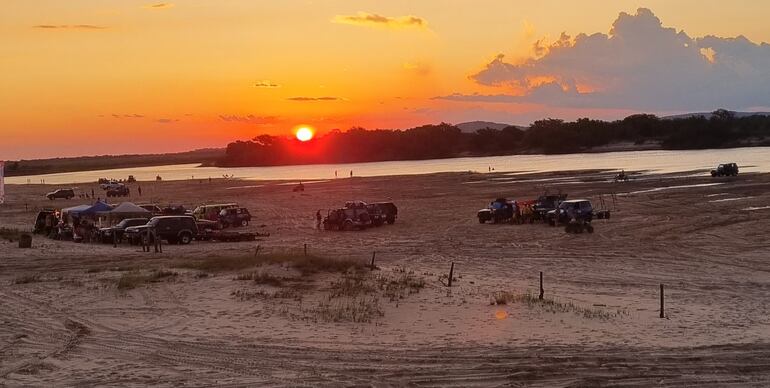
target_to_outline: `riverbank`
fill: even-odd
[[[164,180],[204,180],[220,178],[224,176],[250,180],[319,180],[348,178],[352,172],[354,177],[413,175],[447,172],[466,172],[470,171],[486,173],[497,172],[517,173],[528,172],[549,172],[571,170],[609,170],[644,171],[658,173],[667,173],[699,170],[706,174],[719,163],[730,162],[738,163],[742,172],[770,172],[770,147],[749,147],[732,149],[689,151],[632,151],[555,155],[522,155],[483,157],[470,157],[427,160],[339,164],[228,168],[201,167],[197,164],[160,166],[54,174],[8,178],[6,182],[10,184],[41,183],[67,185],[96,182],[98,178],[108,177],[126,179],[130,174],[140,181],[154,181],[158,175]]]

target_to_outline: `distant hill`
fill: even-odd
[[[676,119],[683,119],[695,117],[701,117],[709,119],[713,116],[713,112],[698,112],[694,113],[688,113],[675,115],[665,116],[661,119],[667,119],[671,120]],[[744,112],[730,111],[734,116],[735,118],[739,118],[755,116],[770,116],[770,112]]]
[[[500,130],[512,125],[507,124],[483,121],[472,121],[454,125],[458,128],[463,132],[472,133],[480,129],[490,128]]]

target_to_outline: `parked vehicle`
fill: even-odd
[[[100,188],[106,191],[106,190],[110,190],[117,189],[126,185],[116,180],[111,180],[106,183],[104,183],[100,184]]]
[[[108,189],[106,192],[106,196],[109,197],[122,197],[129,196],[130,192],[130,190],[127,186],[123,185],[122,185],[115,188]]]
[[[533,217],[536,220],[541,220],[547,223],[547,216],[548,212],[552,211],[558,208],[560,203],[566,200],[568,194],[560,194],[556,195],[545,195],[541,196],[537,199],[532,207]]]
[[[548,223],[552,226],[556,226],[560,224],[568,224],[572,221],[579,221],[585,223],[591,223],[593,216],[593,208],[591,203],[589,200],[581,199],[576,200],[570,200],[560,203],[558,208],[547,213]]]
[[[385,221],[389,224],[394,224],[396,220],[398,212],[398,208],[394,203],[390,202],[378,202],[371,204],[378,207]]]
[[[99,237],[103,243],[111,243],[115,240],[119,242],[122,241],[124,234],[126,228],[131,227],[145,225],[150,221],[146,218],[129,218],[123,220],[117,224],[113,226],[99,229]]]
[[[128,241],[133,244],[139,244],[146,235],[149,228],[150,234],[148,243],[153,243],[153,232],[157,238],[165,240],[170,244],[189,244],[198,234],[198,229],[195,218],[188,216],[159,216],[153,218],[145,225],[129,227],[125,229],[124,233]]]
[[[724,164],[719,164],[716,169],[711,170],[711,177],[732,176],[737,176],[739,172],[739,169],[736,163],[726,163]]]
[[[484,223],[490,221],[493,223],[497,223],[510,222],[514,215],[515,209],[515,201],[510,201],[505,198],[498,198],[490,203],[488,207],[477,212],[479,223]]]
[[[346,208],[330,210],[323,221],[324,230],[347,230],[362,229],[371,225],[372,225],[372,221],[366,208]]]
[[[215,221],[200,219],[196,219],[196,224],[199,230],[199,234],[205,231],[209,231],[220,230],[224,227],[222,225],[219,221]]]
[[[73,189],[58,189],[54,191],[47,193],[46,196],[49,200],[60,199],[70,199],[75,197],[75,194]]]
[[[161,215],[163,214],[163,209],[159,206],[156,204],[140,204],[136,206],[138,206],[142,208],[151,212],[154,216]]]
[[[240,226],[244,227],[248,225],[252,218],[252,217],[248,209],[244,208],[228,208],[220,211],[219,217],[219,221],[223,227],[236,226]]]
[[[56,217],[57,213],[55,209],[51,208],[43,208],[38,214],[35,220],[34,228],[33,229],[33,233],[37,234],[41,234],[48,235],[53,229],[57,225],[58,221]]]
[[[133,175],[129,175],[127,179],[127,182],[130,183],[135,183],[136,181],[135,177]]]
[[[215,204],[203,205],[196,207],[193,211],[191,215],[198,219],[204,219],[214,221],[218,221],[220,212],[224,209],[237,208],[240,206],[236,203],[226,203],[222,204]]]

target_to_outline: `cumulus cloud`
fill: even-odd
[[[287,100],[294,101],[306,102],[319,101],[340,101],[345,99],[338,97],[325,96],[321,97],[313,97],[299,96],[297,97],[291,97],[287,98]]]
[[[224,121],[229,122],[235,122],[257,124],[267,124],[277,122],[278,118],[274,116],[256,116],[252,114],[247,115],[220,115],[219,118]]]
[[[336,15],[331,21],[335,23],[369,27],[390,28],[396,29],[403,28],[427,28],[427,21],[421,17],[413,16],[390,17],[364,12],[359,12],[355,15]]]
[[[88,24],[68,25],[54,25],[42,24],[40,25],[36,25],[32,28],[41,29],[47,29],[54,30],[58,29],[63,30],[99,30],[108,28],[104,26],[92,25]]]
[[[157,4],[153,4],[145,5],[144,8],[149,9],[157,10],[168,9],[174,7],[174,4],[170,3],[155,3]]]
[[[498,94],[455,94],[436,98],[458,101],[537,103],[562,107],[586,107],[652,110],[711,109],[718,107],[742,108],[761,105],[770,99],[770,46],[766,43],[757,44],[742,36],[731,38],[712,36],[693,38],[682,31],[667,27],[649,9],[639,8],[635,14],[621,13],[607,34],[579,34],[574,38],[564,33],[553,43],[539,41],[534,44],[534,56],[520,63],[508,63],[502,55],[497,56],[479,72],[469,77],[477,83],[500,89]]]
[[[257,84],[254,85],[259,88],[277,88],[281,87],[281,85],[274,83],[271,82],[267,80],[266,80],[255,83]]]

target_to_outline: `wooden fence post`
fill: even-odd
[[[543,300],[544,296],[543,279],[543,273],[541,270],[539,274],[540,283],[540,287],[539,300]]]
[[[660,284],[660,318],[664,318],[665,317],[664,310],[664,285],[662,284]]]
[[[307,257],[307,245],[305,242],[304,247],[304,256]]]
[[[117,235],[115,231],[112,231],[113,241],[113,247],[116,248],[117,246]]]
[[[260,250],[261,246],[260,247],[259,243],[255,249],[254,257],[257,257]]]
[[[376,268],[375,265],[375,261],[376,251],[373,251],[371,261],[370,270],[372,271]]]
[[[454,266],[454,262],[451,262],[451,264],[449,274],[448,283],[448,287],[451,287],[452,285],[453,272]]]

